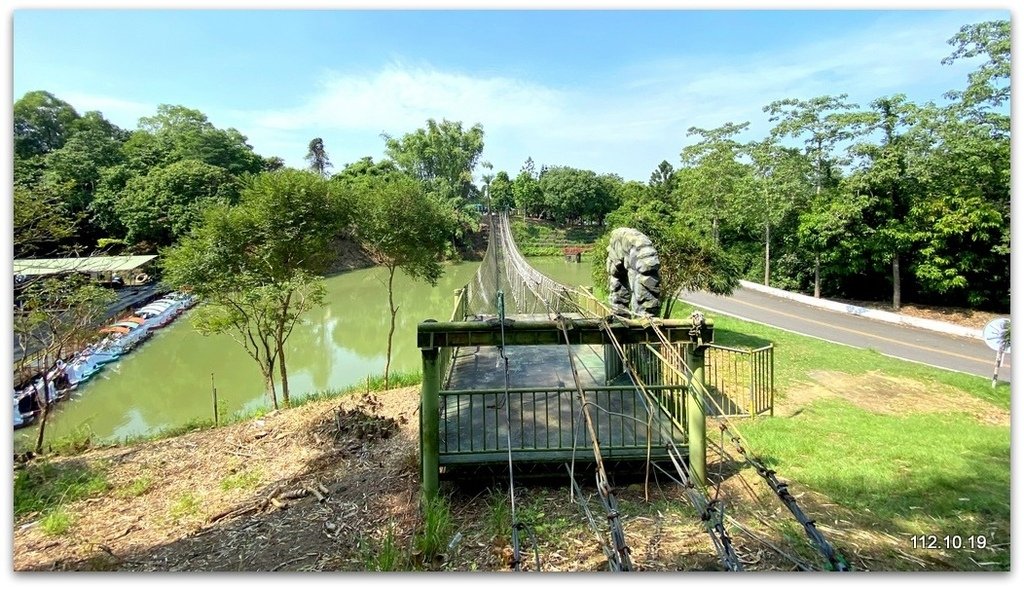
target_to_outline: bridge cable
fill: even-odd
[[[816,527],[815,522],[807,517],[800,508],[796,500],[788,491],[788,486],[777,479],[775,471],[769,469],[758,459],[750,455],[742,445],[746,442],[739,431],[732,427],[724,409],[707,390],[702,383],[693,378],[693,373],[660,328],[651,321],[650,325],[664,348],[668,350],[670,356],[675,356],[676,362],[671,362],[648,345],[648,349],[670,369],[701,393],[702,400],[713,404],[719,415],[718,422],[723,438],[727,432],[741,456],[767,483],[772,490],[782,501],[802,526],[811,543],[827,560],[831,571],[850,571],[850,566],[844,557],[837,553]],[[680,372],[677,367],[682,366],[684,371]],[[605,306],[595,299],[600,306]]]
[[[549,312],[551,311],[550,304],[546,301],[546,297],[541,296],[535,289],[530,287],[528,281],[524,280],[524,274],[526,274],[521,267],[514,267],[517,265],[514,260],[509,259],[510,256],[506,256],[506,266],[509,273],[511,276],[512,272],[508,270],[508,267],[511,262],[516,271],[515,274],[519,275],[520,280],[525,286],[529,287],[529,289],[537,298],[545,302],[548,307]],[[792,512],[795,508],[799,510],[799,506],[796,506],[796,501],[792,496],[787,494],[783,483],[778,483],[777,480],[772,490],[779,489],[781,493],[777,492],[775,493],[786,503],[787,507],[791,507]],[[627,355],[621,345],[615,345],[616,351],[622,358],[624,362],[624,366],[630,367],[631,378],[633,379],[635,384],[641,384],[638,376],[632,368]],[[556,289],[548,287],[549,289],[554,296],[563,300],[567,300],[572,305],[579,308],[583,311],[587,311],[576,301],[572,301],[567,295],[566,289]],[[654,330],[662,341],[663,343],[668,344],[667,347],[675,352],[674,348],[664,335],[657,327],[654,323],[648,323]],[[707,403],[709,400],[717,406],[717,404],[705,388],[701,385],[696,389],[703,393],[703,402]],[[505,248],[507,249],[511,249],[515,247],[514,241],[511,240],[511,235],[506,226],[502,226],[504,242],[511,241],[512,248]],[[804,524],[805,530],[809,528],[813,529],[813,521],[806,520],[806,516],[797,515],[798,519]],[[835,561],[829,557],[829,562],[833,564],[835,570],[844,570],[843,567],[845,560],[839,561]],[[693,384],[692,373],[688,375],[689,376],[680,374],[687,383],[687,388]],[[604,325],[607,329],[607,333],[612,341],[617,344],[613,334],[610,329],[610,326],[607,325],[607,321],[605,320]],[[816,547],[820,547],[819,542],[825,541],[815,529],[816,537],[812,536],[812,539],[817,540]],[[599,305],[606,309],[608,308],[599,301],[591,294],[584,291],[584,294],[594,300]],[[716,496],[715,500],[712,500],[711,505],[714,507],[717,500],[721,481],[721,471],[720,474],[719,486],[716,487]],[[643,390],[644,394],[650,396],[650,392],[648,391],[641,385],[641,389]],[[536,271],[534,268],[529,267],[528,264],[524,264],[528,269]],[[719,415],[724,415],[724,413],[719,406]],[[659,356],[666,364],[670,364],[664,359],[664,356]],[[722,528],[720,522],[717,527],[724,532],[724,528]],[[647,347],[656,354],[657,352],[648,345]],[[772,486],[772,481],[769,479],[769,485]],[[538,281],[538,287],[541,287],[540,281]],[[513,252],[518,253],[517,250],[512,249]],[[695,326],[694,331],[699,331]],[[680,364],[685,367],[685,362]],[[720,463],[720,471],[722,465]],[[706,510],[704,514],[708,514]],[[791,561],[794,558],[790,557]],[[571,361],[571,354],[570,356],[570,363]],[[724,438],[724,431],[723,433],[723,440]],[[782,555],[788,557],[788,556],[784,554]],[[679,374],[678,370],[675,371]],[[761,474],[763,471],[759,471]],[[813,533],[809,532],[807,533],[811,534]],[[724,447],[724,440],[723,445]]]
[[[564,337],[575,384],[580,397],[581,407],[593,445],[597,467],[596,477],[600,496],[608,514],[613,541],[623,563],[630,565],[628,558],[628,549],[618,516],[616,497],[608,482],[600,452],[600,447],[588,408],[590,404],[583,393],[571,348],[571,343],[566,326],[566,318],[556,311],[552,310],[549,302],[530,283],[522,268],[515,268],[518,278],[526,285],[536,298],[545,304],[549,313],[559,325]],[[724,513],[720,502],[708,502],[704,505],[696,504],[695,507],[708,528],[709,533],[722,558],[727,570],[742,570],[720,518]],[[603,324],[619,355],[630,369],[634,384],[642,384],[632,369],[629,359],[605,319]],[[576,304],[568,298],[565,287],[558,289],[550,288],[551,294],[574,305]],[[648,464],[650,461],[650,421],[648,421]],[[512,238],[507,232],[502,235],[507,240]],[[649,417],[653,415],[645,401]],[[541,287],[541,281],[537,280],[537,288]],[[645,387],[642,394],[649,395]],[[717,514],[717,521],[713,521]]]
[[[558,324],[565,339],[565,344],[575,387],[581,404],[581,411],[591,439],[595,462],[595,479],[599,496],[606,512],[614,553],[609,563],[612,570],[631,571],[633,567],[630,557],[630,549],[627,544],[621,522],[615,490],[610,484],[604,467],[599,440],[590,413],[587,400],[580,381],[566,324],[566,318],[552,308],[547,298],[541,295],[530,283],[527,276],[520,271],[518,276],[536,298],[544,304],[549,314]],[[553,288],[551,295],[559,296]],[[505,233],[507,238],[511,239],[510,233]],[[537,287],[541,287],[539,279]]]
[[[720,491],[720,485],[723,478],[721,471],[723,465],[720,461],[719,468],[719,479],[716,485],[715,497],[701,501],[691,500],[697,510],[702,516],[702,521],[709,522],[708,531],[712,536],[712,540],[719,552],[727,569],[734,571],[740,560],[731,549],[731,542],[721,522],[725,512],[721,512],[721,505],[718,499]],[[632,363],[624,349],[611,330],[606,318],[602,323],[605,327],[610,340],[617,353],[623,361],[623,364],[635,385],[646,396],[653,399],[652,395],[644,386],[641,378],[633,367]],[[663,342],[671,348],[670,344],[654,323],[648,320],[648,325],[652,326],[659,334]],[[775,550],[790,561],[797,562],[795,558],[773,546]],[[680,465],[682,465],[681,455],[670,437],[669,445],[680,457]],[[746,481],[742,482],[749,489],[756,500],[761,503],[760,497],[753,493]],[[683,472],[679,473],[685,480],[692,480],[692,477]],[[668,362],[649,346],[646,346],[664,362]],[[741,530],[753,536],[752,532],[740,526]],[[690,379],[684,378],[687,382],[688,389],[692,380],[692,373]],[[712,522],[712,518],[718,513],[718,522]],[[728,518],[733,522],[738,525],[734,518]],[[577,303],[577,307],[583,310]],[[706,490],[703,495],[707,495]]]

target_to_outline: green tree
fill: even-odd
[[[963,91],[951,91],[947,96],[968,106],[986,104],[990,106],[999,106],[1010,99],[1011,48],[1011,28],[1009,20],[983,22],[964,26],[948,43],[956,47],[954,52],[942,60],[942,64],[952,64],[957,60],[986,56],[988,60],[969,75],[967,88]]]
[[[316,137],[310,141],[305,158],[309,165],[310,170],[324,177],[328,176],[327,169],[333,167],[326,152],[322,138]]]
[[[387,156],[394,160],[400,170],[424,182],[444,199],[450,199],[452,208],[462,208],[473,192],[472,185],[473,173],[484,149],[484,133],[482,125],[478,124],[464,130],[462,122],[443,119],[439,124],[432,118],[427,120],[426,127],[397,138],[384,134]]]
[[[814,163],[813,180],[816,198],[820,200],[823,190],[837,186],[841,176],[839,168],[844,162],[838,150],[841,144],[854,138],[860,130],[860,122],[849,114],[859,106],[845,101],[848,95],[841,94],[837,96],[820,96],[808,100],[788,99],[774,101],[762,109],[770,115],[769,121],[778,122],[771,132],[774,137],[780,138],[787,137],[804,138],[804,153]],[[820,297],[821,251],[814,256],[814,297]]]
[[[12,220],[13,224],[13,248],[14,258],[28,257],[53,252],[59,243],[74,234],[74,224],[65,213],[61,199],[41,188],[31,189],[15,185],[13,192]]]
[[[789,217],[793,216],[806,205],[808,198],[806,186],[809,173],[806,159],[794,150],[782,146],[772,136],[761,141],[748,143],[743,149],[750,159],[753,176],[750,192],[742,196],[737,208],[747,223],[760,226],[763,241],[764,261],[763,285],[769,286],[771,275],[771,246],[773,239],[773,229],[780,225]]]
[[[491,195],[492,205],[498,211],[510,209],[515,205],[515,199],[512,181],[506,171],[499,171],[491,183],[489,189]]]
[[[653,190],[655,195],[664,198],[668,198],[675,186],[675,182],[674,167],[664,159],[652,173],[648,184]]]
[[[238,194],[238,182],[224,169],[195,160],[182,160],[154,170],[148,175],[134,177],[128,181],[115,206],[116,213],[126,229],[126,241],[137,244],[143,242],[158,246],[169,245],[189,232],[200,221],[202,208],[214,202],[234,203]]]
[[[593,171],[560,166],[556,166],[548,169],[546,173],[538,182],[545,206],[557,223],[573,223],[586,220],[600,223],[613,207],[613,181],[603,180]]]
[[[264,163],[263,158],[254,153],[245,136],[233,128],[224,130],[216,128],[201,111],[181,106],[163,104],[159,106],[154,116],[140,118],[139,128],[126,143],[126,157],[143,174],[148,168],[191,159],[222,168],[235,176],[257,173],[262,170]]]
[[[375,262],[383,266],[387,273],[387,286],[390,320],[387,342],[384,381],[388,387],[393,337],[398,309],[394,300],[394,274],[400,269],[408,276],[435,285],[444,270],[442,262],[450,229],[451,217],[441,204],[424,192],[423,185],[415,179],[404,175],[396,174],[388,177],[368,176],[364,182],[355,185],[356,195],[355,235]]]
[[[891,266],[892,298],[892,309],[898,311],[901,307],[901,261],[913,248],[918,237],[918,229],[911,212],[921,192],[920,182],[913,175],[912,159],[919,156],[919,148],[915,145],[914,136],[907,133],[918,110],[916,106],[908,102],[903,94],[878,99],[872,102],[872,110],[862,114],[868,132],[874,132],[879,138],[879,143],[859,142],[849,149],[862,162],[849,179],[849,183],[855,192],[868,196],[868,203],[863,211],[865,224],[871,230],[868,236],[872,250]]]
[[[347,201],[335,185],[312,173],[293,170],[258,175],[244,188],[238,205],[214,204],[206,210],[202,224],[176,246],[163,250],[165,280],[176,287],[193,289],[208,301],[194,322],[202,333],[229,333],[259,366],[264,379],[268,398],[277,407],[274,373],[279,368],[285,405],[290,403],[284,347],[294,327],[305,312],[322,303],[325,291],[322,279],[317,274],[325,269],[330,257],[329,244],[331,239],[347,221],[350,208]]]
[[[44,155],[62,147],[72,131],[72,125],[80,117],[71,105],[46,91],[33,91],[27,93],[14,104],[13,111],[14,135],[14,155],[18,158],[27,158]]]
[[[836,198],[831,189],[812,197],[809,207],[800,214],[797,232],[798,241],[802,249],[811,253],[814,259],[813,273],[813,281],[816,297],[820,297],[820,288],[823,268],[833,273],[854,274],[861,273],[865,270],[864,266],[865,254],[861,237],[865,231],[862,221],[862,212],[866,205],[864,197],[856,197]]]
[[[30,366],[40,371],[41,386],[36,389],[40,414],[35,449],[36,454],[43,453],[46,425],[52,407],[48,393],[51,382],[51,374],[58,362],[71,354],[75,347],[94,335],[97,324],[105,317],[107,307],[113,300],[112,293],[75,274],[66,277],[38,279],[26,285],[20,294],[19,310],[14,314],[13,328],[21,371],[26,373]]]
[[[845,102],[847,94],[835,96],[819,96],[809,100],[787,99],[775,101],[764,107],[764,111],[770,114],[769,122],[778,122],[771,132],[773,136],[780,138],[789,136],[804,139],[805,153],[814,163],[814,185],[816,194],[820,194],[823,189],[834,186],[839,182],[838,166],[844,163],[838,152],[838,146],[856,136],[859,131],[857,121],[847,115],[859,106],[854,103]]]
[[[684,147],[681,153],[683,164],[692,170],[686,192],[681,193],[689,196],[687,204],[695,213],[699,213],[710,227],[711,240],[716,244],[720,244],[720,225],[729,212],[737,195],[744,190],[740,184],[749,174],[739,159],[741,145],[734,138],[749,127],[749,122],[738,124],[729,122],[717,128],[707,129],[692,127],[687,132],[687,136],[696,135],[701,138],[697,143]]]
[[[513,194],[516,207],[522,210],[524,220],[530,213],[537,214],[543,203],[543,193],[539,185],[532,158],[528,158],[513,182]]]
[[[46,170],[42,180],[53,192],[60,193],[62,200],[66,202],[68,211],[74,214],[85,214],[99,185],[103,168],[113,166],[121,161],[121,149],[120,133],[111,125],[100,117],[100,122],[90,127],[83,126],[78,130],[72,133],[63,146],[46,155]]]

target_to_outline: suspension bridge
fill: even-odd
[[[738,571],[744,568],[727,529],[725,506],[709,488],[707,468],[708,450],[737,463],[751,465],[802,526],[811,544],[823,556],[819,565],[785,554],[802,569],[849,570],[846,564],[797,504],[784,483],[751,452],[729,417],[771,412],[773,360],[770,348],[746,352],[713,346],[714,323],[697,312],[687,319],[657,319],[647,312],[650,302],[608,306],[587,290],[559,284],[530,266],[517,249],[506,215],[492,214],[487,252],[472,281],[456,291],[449,321],[426,320],[418,325],[417,336],[423,367],[420,420],[420,451],[423,492],[428,500],[438,495],[441,476],[456,478],[472,467],[507,468],[512,519],[512,569],[523,570],[523,536],[530,528],[516,517],[515,477],[530,465],[565,465],[572,497],[590,525],[612,571],[635,570],[607,466],[649,473],[654,469],[683,487],[725,570]],[[595,515],[577,480],[578,464],[593,472],[602,518]],[[622,287],[651,282],[631,271],[629,281],[621,274]],[[733,380],[744,380],[745,387],[728,387],[729,362],[737,366]],[[535,571],[541,565],[534,541]],[[709,371],[708,353],[724,355],[713,360]]]

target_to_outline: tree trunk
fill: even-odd
[[[388,292],[388,297],[390,316],[390,326],[387,340],[386,357],[386,364],[384,374],[384,387],[386,391],[389,387],[389,373],[391,361],[393,336],[395,329],[395,320],[398,309],[394,306],[393,291],[393,280],[395,272],[395,267],[389,267]]]
[[[282,385],[282,394],[284,406],[289,408],[290,404],[289,386],[288,382],[284,348],[283,343],[279,340],[277,344],[277,352],[280,364],[280,373]]]
[[[712,220],[712,239],[714,244],[718,245],[719,241],[718,226],[719,221],[716,215]]]
[[[892,263],[893,294],[892,305],[893,311],[899,311],[901,307],[901,287],[900,278],[899,255],[898,253],[894,253]]]
[[[764,286],[770,286],[770,225],[767,221],[765,224],[765,256],[764,279]]]
[[[45,437],[46,422],[50,412],[49,389],[48,366],[51,366],[49,353],[44,352],[42,359],[42,366],[44,367],[42,373],[42,392],[36,392],[40,412],[39,421],[39,428],[37,434],[35,453],[42,454]],[[30,381],[33,387],[35,385]]]
[[[273,367],[271,366],[264,370],[266,392],[272,401],[273,406],[276,411],[279,407],[274,384],[273,371]]]
[[[820,254],[815,254],[814,281],[814,298],[820,298]]]
[[[282,385],[282,394],[285,407],[290,407],[290,396],[284,348],[284,338],[285,318],[289,309],[293,292],[289,291],[285,299],[280,319],[278,321],[276,342],[277,346],[276,352],[280,363],[280,373]]]
[[[37,392],[37,398],[40,405],[40,409],[39,426],[35,448],[35,453],[40,456],[43,452],[45,428],[50,409],[50,405],[47,396],[47,387],[44,376],[44,386],[41,395]]]

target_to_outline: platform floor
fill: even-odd
[[[510,388],[544,387],[575,388],[567,347],[563,346],[507,346],[505,355],[508,359]],[[504,364],[498,347],[477,346],[459,349],[448,389],[496,389],[504,387]],[[582,387],[604,386],[604,359],[602,346],[592,345],[571,346]]]

